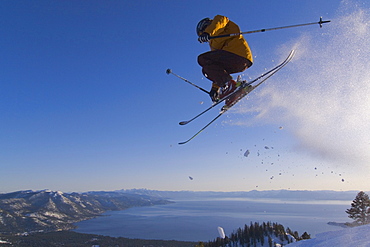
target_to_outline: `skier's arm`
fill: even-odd
[[[227,17],[219,15],[215,16],[211,23],[204,31],[212,36],[214,36],[218,34],[216,33],[222,32],[224,27],[228,24],[229,20]]]

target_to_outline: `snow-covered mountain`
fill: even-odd
[[[317,234],[315,238],[301,241],[297,242],[287,245],[287,247],[347,247],[370,247],[370,225],[365,225],[363,226],[343,229],[341,230],[328,232]]]
[[[99,192],[93,192],[81,194],[77,193],[64,193],[60,191],[52,191],[48,190],[38,191],[32,191],[28,190],[4,194],[0,194],[0,233],[13,233],[43,231],[67,230],[74,228],[73,223],[95,217],[108,210],[121,210],[136,206],[147,206],[168,203],[168,201],[154,197],[121,193]]]

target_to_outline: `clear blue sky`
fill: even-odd
[[[240,1],[143,1],[30,1],[2,0],[0,4],[0,192],[30,189],[45,189],[69,191],[109,190],[139,188],[166,190],[208,190],[221,191],[283,189],[302,189],[369,190],[370,143],[369,54],[369,12],[370,4],[367,0],[349,1],[330,0]],[[254,56],[254,65],[242,74],[245,79],[254,78],[277,64],[294,47],[298,53],[291,63],[190,143],[180,146],[176,143],[186,140],[217,114],[217,109],[187,126],[179,126],[178,122],[190,118],[204,109],[211,103],[207,95],[173,76],[165,74],[166,68],[205,88],[210,88],[210,82],[203,78],[196,57],[209,49],[207,44],[198,44],[194,28],[200,19],[218,14],[226,15],[244,31],[319,21],[319,16],[333,21],[320,29],[318,25],[246,35]],[[248,149],[251,155],[243,156]]]

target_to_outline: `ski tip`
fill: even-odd
[[[189,123],[189,121],[183,121],[178,123],[180,124],[178,125],[185,125]]]
[[[167,69],[166,72],[166,74],[168,74],[172,73],[172,70],[171,69]]]
[[[191,141],[195,136],[193,136],[193,137],[185,141],[177,143],[179,144],[177,145],[182,145],[187,143]]]

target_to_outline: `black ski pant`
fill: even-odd
[[[243,71],[252,65],[252,62],[245,58],[230,52],[222,50],[213,50],[215,51],[210,51],[202,54],[198,56],[198,63],[202,68],[202,72],[204,76],[216,84],[221,87],[225,86],[225,83],[232,79],[231,74],[241,72]]]

